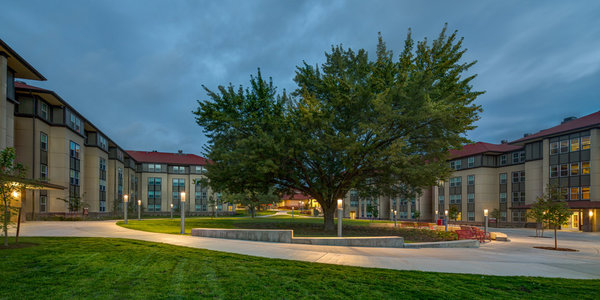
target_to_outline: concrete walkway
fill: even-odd
[[[116,225],[114,221],[83,221],[79,222],[28,222],[22,225],[21,236],[109,237],[134,239],[263,257],[354,266],[409,270],[496,275],[504,275],[556,277],[580,279],[600,279],[600,233],[561,232],[559,238],[559,247],[577,248],[580,252],[564,252],[535,249],[532,246],[553,246],[554,239],[548,238],[532,238],[536,231],[528,229],[509,229],[499,230],[507,233],[512,242],[495,242],[483,244],[479,249],[452,248],[442,249],[406,249],[327,246],[275,243],[220,239],[153,233],[127,229]]]

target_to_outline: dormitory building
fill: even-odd
[[[122,196],[127,193],[132,201],[141,200],[145,212],[165,213],[179,206],[179,192],[186,191],[186,211],[198,213],[216,211],[234,211],[233,205],[220,202],[219,196],[198,180],[203,177],[207,160],[194,154],[166,153],[151,151],[126,151],[83,116],[56,93],[16,80],[21,79],[42,81],[47,79],[0,39],[0,149],[15,147],[18,161],[27,166],[29,179],[41,179],[47,183],[42,189],[28,190],[22,196],[23,214],[30,218],[42,215],[65,213],[68,206],[58,198],[81,197],[92,214],[106,214],[122,210]],[[377,206],[380,218],[391,218],[395,210],[400,220],[431,220],[442,217],[445,210],[456,209],[458,222],[482,224],[485,210],[500,212],[496,222],[512,226],[524,226],[532,221],[525,216],[527,211],[549,184],[560,188],[572,213],[569,221],[562,229],[600,232],[600,111],[578,118],[567,118],[555,126],[523,137],[514,141],[497,144],[478,142],[451,152],[448,163],[453,170],[451,177],[439,181],[438,186],[422,188],[422,192],[411,198],[395,197],[378,197],[362,198],[354,191],[349,192],[344,201],[344,216],[351,218],[372,218],[369,206]]]
[[[165,153],[154,151],[126,151],[55,92],[28,84],[18,80],[23,79],[42,81],[47,79],[6,44],[0,39],[0,149],[14,146],[17,156],[17,161],[27,167],[27,177],[45,182],[43,187],[24,191],[21,196],[22,212],[28,219],[47,215],[68,213],[68,204],[63,199],[79,198],[90,215],[100,215],[123,211],[123,196],[127,194],[134,205],[140,199],[145,213],[167,213],[173,210],[179,210],[181,191],[186,193],[185,209],[192,214],[200,215],[214,211],[232,212],[234,208],[230,203],[220,203],[220,195],[211,191],[200,179],[204,176],[207,159],[193,154],[177,153]]]

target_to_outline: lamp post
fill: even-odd
[[[137,201],[138,207],[138,221],[142,220],[141,219],[141,200],[139,200]]]
[[[394,220],[394,227],[397,227],[397,211],[395,210],[393,210]]]
[[[393,210],[391,207],[390,212],[390,220],[393,220]]]
[[[338,228],[337,235],[338,237],[342,237],[342,223],[343,205],[343,201],[342,199],[338,199],[337,201],[338,215]]]
[[[488,227],[488,209],[484,209],[484,213],[485,227],[484,234],[487,235]]]
[[[181,192],[180,194],[180,198],[181,204],[180,202],[181,216],[181,234],[185,234],[185,195],[186,197],[185,192]]]
[[[301,203],[300,208],[301,213],[302,213],[304,206],[304,202],[302,201],[300,201],[300,205]]]
[[[128,196],[126,193],[124,196],[123,194],[123,198],[124,218],[124,223],[127,224],[128,224],[127,215],[127,210]]]
[[[437,224],[438,217],[439,219],[438,211],[439,210],[435,210],[435,221]]]
[[[292,220],[294,217],[294,208],[292,205]]]
[[[446,210],[444,211],[445,217],[445,230],[447,233],[448,229],[448,210]]]
[[[170,217],[172,220],[173,216],[173,203],[171,203],[170,205],[171,211],[171,215]]]

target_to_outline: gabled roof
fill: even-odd
[[[462,149],[458,150],[450,150],[450,158],[453,159],[457,158],[470,156],[484,153],[497,154],[509,152],[521,149],[523,147],[514,145],[504,144],[494,144],[482,142],[477,142],[477,143],[465,145]]]
[[[54,93],[53,91],[29,85],[26,83],[22,81],[15,81],[14,85],[15,87],[16,88],[35,91],[47,93]]]
[[[15,51],[11,48],[0,38],[0,52],[4,52],[8,55],[7,60],[8,65],[11,69],[15,71],[15,77],[19,78],[45,81],[47,79],[34,68],[24,59]]]
[[[205,158],[194,154],[176,153],[171,153],[150,151],[139,151],[127,150],[126,153],[139,163],[163,163],[175,165],[206,165],[209,161]]]
[[[600,111],[593,113],[574,120],[568,121],[562,124],[546,129],[511,142],[511,144],[518,143],[551,135],[572,131],[578,129],[588,128],[589,127],[600,126]]]

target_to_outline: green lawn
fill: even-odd
[[[257,229],[294,229],[294,236],[337,236],[337,231],[323,231],[323,218],[301,217],[293,217],[284,215],[265,218],[237,218],[233,217],[225,218],[214,218],[202,217],[186,218],[186,231],[189,235],[191,228],[234,228]],[[456,238],[455,234],[422,229],[388,228],[373,227],[373,222],[366,220],[343,220],[344,227],[343,230],[345,236],[403,236],[406,242],[423,242],[447,240],[451,240]],[[133,220],[129,220],[127,226],[121,221],[116,224],[124,227],[139,230],[154,232],[180,234],[180,219],[150,219],[141,221]]]
[[[507,277],[387,270],[322,264],[262,258],[134,240],[98,238],[21,238],[22,242],[39,244],[31,247],[16,249],[0,249],[0,299],[61,299],[84,298],[153,299],[158,298],[221,298],[226,299],[249,298],[291,299],[300,298],[361,298],[384,299],[396,298],[443,299],[451,298],[458,299],[486,298],[509,299],[521,298],[534,299],[599,299],[600,280],[576,280],[521,277]]]

